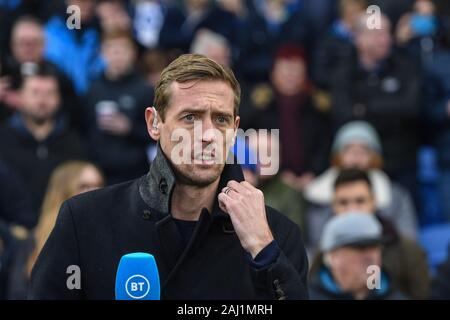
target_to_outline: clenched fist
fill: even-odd
[[[251,254],[253,258],[274,239],[269,227],[267,220],[264,200],[264,196],[261,190],[257,189],[247,182],[229,181],[227,185],[218,196],[219,204],[220,208],[225,212],[229,214],[236,233],[244,249]]]

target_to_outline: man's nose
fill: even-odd
[[[216,140],[216,134],[214,126],[211,120],[209,118],[204,121],[203,122],[202,142],[208,142],[208,143],[212,142]]]
[[[357,204],[355,202],[351,201],[347,206],[346,210],[349,212],[353,211],[357,211],[359,209]]]

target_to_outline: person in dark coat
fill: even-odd
[[[443,30],[438,15],[437,1],[419,0],[415,0],[409,11],[402,16],[399,21],[396,28],[396,43],[401,51],[408,55],[415,64],[421,67],[428,62],[433,60],[433,52],[438,44],[440,36]]]
[[[437,272],[432,282],[431,295],[431,299],[450,299],[450,245],[448,251],[448,255],[447,260],[440,265]]]
[[[155,92],[154,108],[146,108],[146,120],[148,132],[153,139],[158,140],[158,151],[147,175],[135,180],[78,196],[67,201],[62,206],[56,224],[32,271],[30,299],[114,299],[115,274],[121,255],[138,251],[151,253],[155,257],[159,271],[162,299],[304,299],[308,297],[306,282],[308,263],[299,228],[292,222],[273,209],[265,206],[262,192],[244,181],[241,168],[235,164],[224,164],[236,136],[239,123],[238,110],[240,95],[239,85],[231,71],[201,55],[190,54],[179,57],[164,70]],[[66,287],[66,268],[71,265],[79,266],[81,273],[81,288],[72,290]],[[182,141],[171,139],[173,133],[182,134]]]
[[[0,97],[0,108],[6,110],[11,115],[15,109],[20,108],[19,90],[23,78],[29,75],[40,72],[42,70],[53,73],[57,76],[60,89],[61,99],[61,111],[70,123],[70,126],[76,129],[80,128],[81,117],[79,97],[75,93],[72,83],[66,75],[54,64],[44,58],[45,38],[43,26],[39,20],[32,16],[23,16],[18,19],[13,26],[11,34],[11,54],[5,56],[1,70],[0,84],[7,85],[7,96]]]
[[[430,281],[428,276],[429,272],[425,252],[417,242],[400,234],[387,216],[382,216],[376,208],[373,188],[370,179],[366,172],[356,169],[345,169],[340,171],[339,175],[335,178],[334,187],[334,192],[332,204],[332,209],[329,216],[323,220],[322,225],[326,225],[326,221],[335,216],[351,214],[353,212],[374,216],[381,226],[383,238],[382,258],[385,271],[389,274],[390,281],[397,289],[413,299],[426,299],[429,294]],[[318,217],[307,216],[308,226],[307,230],[310,237],[315,234],[321,234],[324,228],[317,228],[319,225],[317,218],[321,215],[320,210],[312,213],[318,215]],[[317,270],[320,261],[313,259],[310,271]],[[311,230],[311,226],[316,228]]]
[[[69,161],[62,164],[55,169],[52,174],[43,203],[41,212],[38,223],[31,233],[17,238],[9,258],[9,271],[7,277],[7,290],[6,299],[11,300],[25,300],[27,297],[31,269],[54,226],[62,202],[76,195],[99,188],[104,186],[104,180],[102,174],[93,164],[83,161]]]
[[[0,158],[0,219],[9,225],[19,225],[29,229],[33,227],[35,222],[35,216],[27,190],[24,184],[15,172],[13,172]]]
[[[354,25],[360,14],[365,11],[367,4],[365,0],[341,0],[335,2],[339,3],[339,17],[331,26],[325,35],[319,38],[314,54],[312,75],[316,85],[322,89],[329,90],[331,77],[330,76],[334,71],[339,62],[351,55],[354,49],[353,38],[354,36],[353,31]]]
[[[146,149],[149,144],[145,121],[142,117],[146,107],[151,105],[153,98],[153,90],[147,83],[142,75],[134,69],[137,54],[137,50],[131,36],[126,32],[117,31],[105,35],[102,42],[102,52],[107,63],[107,67],[102,77],[93,84],[86,98],[86,118],[88,147],[90,159],[101,168],[104,173],[108,184],[113,184],[136,178],[144,174],[148,169],[148,163]]]
[[[439,168],[439,185],[440,197],[443,208],[443,215],[447,221],[450,221],[450,200],[448,196],[450,188],[450,151],[448,147],[450,143],[450,69],[444,66],[450,65],[450,47],[448,48],[441,48],[433,53],[433,59],[426,65],[425,72],[425,88],[426,122],[431,134],[432,144],[436,148]]]
[[[272,129],[278,129],[280,141],[280,171],[286,183],[299,190],[300,190],[317,175],[326,169],[328,162],[330,144],[331,138],[329,114],[321,110],[315,102],[313,96],[313,89],[308,76],[308,65],[304,50],[300,47],[291,43],[287,43],[280,46],[276,51],[270,76],[270,83],[261,83],[253,87],[250,92],[248,102],[243,106],[241,115],[243,128]]]
[[[266,81],[272,64],[272,58],[276,50],[281,44],[289,42],[300,44],[309,52],[311,39],[311,26],[308,17],[304,12],[300,1],[285,1],[263,0],[248,0],[248,14],[245,27],[241,30],[242,34],[242,48],[239,67],[242,74],[245,80],[253,83],[257,82]]]
[[[46,189],[48,180],[53,169],[62,162],[72,159],[82,159],[85,155],[84,147],[78,135],[67,127],[67,123],[58,114],[60,107],[60,93],[57,78],[53,73],[42,72],[26,77],[22,83],[21,92],[22,109],[9,119],[7,123],[0,128],[0,156],[9,167],[15,172],[26,187],[26,192],[30,197],[35,215],[31,223],[31,227],[36,224],[41,205]]]
[[[9,224],[0,218],[0,300],[7,299],[8,292],[8,288],[9,276],[11,271],[17,242],[12,233]]]
[[[358,22],[355,33],[355,45],[358,52],[349,59],[341,62],[333,76],[332,85],[332,107],[331,111],[334,127],[338,128],[348,121],[355,120],[365,120],[375,127],[380,136],[384,152],[384,169],[392,179],[407,188],[414,197],[416,190],[416,155],[421,137],[419,122],[421,107],[421,87],[420,74],[415,66],[404,57],[400,56],[392,50],[392,38],[390,34],[390,21],[383,15],[381,19],[381,29],[370,30],[367,26],[367,16],[363,15]]]
[[[12,27],[17,20],[24,16],[32,15],[45,22],[52,14],[59,12],[66,12],[67,6],[64,0],[57,0],[50,2],[43,2],[39,0],[8,0],[4,1],[0,1],[0,52],[4,53],[8,51]]]
[[[193,40],[197,32],[202,29],[208,29],[225,37],[230,44],[233,50],[238,50],[239,44],[239,20],[232,12],[225,10],[219,4],[212,4],[207,0],[183,0],[181,8],[175,5],[169,6],[164,8],[164,20],[159,35],[159,46],[168,50],[177,49],[183,52],[189,52]]]

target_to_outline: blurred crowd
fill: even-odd
[[[80,193],[138,177],[146,173],[157,150],[147,133],[143,110],[153,104],[153,90],[163,69],[180,54],[191,52],[205,55],[232,69],[242,86],[241,125],[243,129],[279,129],[279,139],[271,140],[255,133],[245,146],[245,159],[241,159],[246,179],[263,191],[267,203],[285,214],[301,227],[310,260],[310,295],[316,299],[407,299],[450,298],[450,194],[450,3],[446,0],[50,0],[0,0],[0,299],[24,299],[33,263],[52,229],[62,202]],[[250,163],[248,155],[257,153],[262,146],[280,154],[280,171],[273,176],[261,175],[262,163]],[[373,290],[367,286],[367,267],[380,265],[378,282]],[[73,27],[77,17],[72,16],[71,4],[80,9],[80,28]],[[367,7],[377,5],[381,10],[380,17]]]

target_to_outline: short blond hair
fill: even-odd
[[[241,94],[240,84],[235,77],[233,71],[227,67],[221,65],[211,59],[199,54],[185,54],[180,56],[171,63],[162,71],[160,79],[155,89],[154,105],[160,115],[162,120],[164,121],[165,112],[170,102],[171,92],[170,87],[173,82],[183,83],[198,80],[214,81],[215,80],[222,81],[229,84],[234,94],[234,116],[237,116],[239,109]]]

